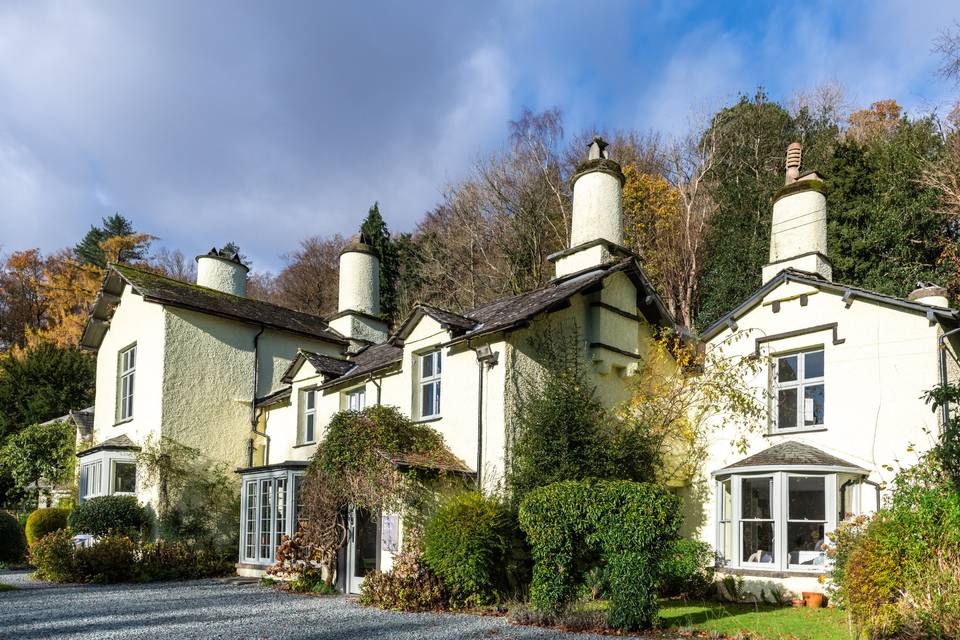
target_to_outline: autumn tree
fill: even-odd
[[[297,249],[284,256],[286,265],[276,277],[271,302],[299,311],[321,315],[328,315],[337,311],[338,292],[339,254],[347,242],[340,234],[327,238],[316,236],[303,239]]]
[[[37,248],[16,252],[7,257],[0,271],[0,352],[16,347],[25,347],[28,329],[41,328],[46,324],[48,303],[43,295],[42,288],[44,280],[45,261]]]
[[[903,115],[903,108],[894,99],[888,99],[875,102],[868,108],[855,111],[849,115],[849,125],[843,138],[863,145],[869,145],[877,143],[889,138],[893,133],[900,122]]]
[[[128,263],[144,261],[152,237],[136,233],[132,222],[118,212],[102,219],[101,226],[92,226],[79,243],[74,248],[74,253],[81,264],[104,268],[109,261]],[[135,237],[139,238],[139,242],[126,244],[118,248],[118,253],[111,256],[106,254],[102,246],[103,241],[116,237]]]

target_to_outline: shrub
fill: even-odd
[[[17,518],[6,512],[0,510],[0,561],[7,562],[18,562],[22,560],[25,552],[25,544],[22,530]]]
[[[121,535],[108,535],[101,538],[90,547],[74,547],[74,562],[76,575],[80,582],[105,583],[126,582],[132,580],[135,570],[136,544],[131,538]]]
[[[69,526],[75,532],[97,536],[116,535],[125,535],[131,537],[139,537],[142,530],[148,522],[147,512],[133,496],[116,496],[112,495],[92,498],[81,503],[70,513]]]
[[[69,514],[69,510],[56,508],[42,508],[34,511],[30,514],[26,522],[25,531],[27,544],[31,545],[44,536],[52,532],[67,528],[67,522]]]
[[[58,530],[47,535],[36,541],[30,548],[30,561],[36,568],[35,574],[37,578],[57,582],[73,582],[78,581],[76,571],[74,552],[75,546],[72,540],[72,534],[67,530]]]
[[[511,544],[511,519],[509,513],[497,501],[478,492],[466,492],[455,496],[439,508],[426,523],[423,540],[424,548],[423,559],[427,566],[439,576],[459,605],[474,606],[489,604],[496,601],[506,586],[506,560]]]
[[[662,557],[668,542],[676,538],[681,519],[679,499],[660,487],[650,484],[625,481],[586,480],[560,482],[533,490],[523,501],[520,508],[520,525],[531,543],[534,561],[531,601],[537,609],[558,613],[564,611],[575,595],[583,558],[599,553],[609,575],[611,598],[607,621],[611,627],[630,629],[650,627],[656,622]]]
[[[703,596],[712,585],[714,577],[715,555],[710,545],[701,541],[683,538],[668,543],[660,566],[662,583],[661,595],[668,596],[687,595],[695,597]]]
[[[194,547],[181,542],[168,542],[159,539],[156,543],[141,545],[136,565],[135,579],[142,582],[194,579],[225,575],[231,571],[233,565],[228,558],[213,547]]]
[[[425,564],[416,551],[406,549],[394,558],[393,568],[386,572],[375,571],[367,575],[363,583],[359,600],[361,604],[390,610],[411,611],[428,611],[444,609],[448,600],[447,595],[440,580]]]

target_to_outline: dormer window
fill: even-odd
[[[300,433],[299,444],[305,444],[314,443],[316,439],[317,401],[317,389],[308,389],[301,392],[301,408]]]
[[[441,381],[442,361],[441,352],[437,350],[420,356],[420,363],[419,372],[420,376],[419,385],[420,419],[440,417]]]
[[[120,352],[118,360],[118,393],[117,422],[123,422],[133,418],[133,405],[136,362],[136,345],[134,344]]]
[[[775,357],[773,398],[775,403],[774,431],[800,430],[821,427],[825,424],[825,404],[824,351],[820,349]]]

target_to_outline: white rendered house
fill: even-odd
[[[746,576],[746,584],[755,591],[778,584],[793,592],[820,590],[819,579],[829,566],[821,544],[845,517],[876,511],[888,483],[899,469],[910,465],[936,440],[941,420],[920,397],[947,376],[955,380],[956,339],[945,335],[958,327],[958,313],[948,307],[944,289],[923,284],[905,300],[834,282],[827,254],[826,200],[821,179],[815,172],[799,175],[800,147],[795,142],[787,153],[787,182],[774,201],[769,265],[763,267],[763,286],[704,332],[703,341],[725,354],[752,355],[770,364],[750,383],[769,399],[767,423],[761,432],[749,434],[746,456],[730,445],[739,434],[722,427],[713,437],[703,479],[709,501],[690,505],[686,529],[715,546],[723,572]]]
[[[391,336],[379,318],[378,260],[367,245],[355,241],[341,253],[339,312],[327,320],[352,343],[349,352],[342,358],[304,348],[283,377],[286,387],[257,401],[261,429],[255,465],[241,471],[243,504],[239,572],[256,576],[274,561],[275,550],[283,535],[291,535],[296,525],[296,485],[334,413],[345,409],[360,409],[374,404],[393,405],[417,421],[426,422],[442,434],[450,451],[464,463],[455,471],[476,477],[483,486],[494,490],[503,479],[508,445],[508,427],[522,373],[540,365],[529,338],[562,326],[576,327],[583,358],[592,364],[592,382],[607,407],[627,400],[629,379],[646,356],[655,328],[675,325],[632,254],[622,246],[621,191],[623,178],[619,165],[607,158],[602,141],[596,140],[574,179],[572,247],[555,255],[556,277],[541,289],[493,302],[461,314],[420,304]],[[351,513],[348,539],[340,559],[337,582],[344,591],[357,592],[367,571],[389,568],[400,543],[401,526],[394,515]],[[410,465],[409,461],[396,460],[398,466]]]
[[[155,501],[154,489],[146,486],[136,469],[136,454],[149,439],[158,444],[162,436],[199,450],[213,463],[227,463],[231,468],[248,464],[253,454],[254,399],[281,386],[280,378],[303,346],[319,353],[340,354],[348,342],[320,318],[245,297],[247,268],[237,258],[214,251],[198,257],[198,284],[187,283],[124,265],[110,264],[80,345],[97,353],[96,395],[87,447],[79,452],[79,500],[101,495],[130,494],[149,504]]]

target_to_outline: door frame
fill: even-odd
[[[365,577],[356,577],[356,529],[358,508],[349,508],[347,516],[346,564],[345,569],[344,592],[350,594],[359,594]],[[382,526],[381,515],[377,512],[370,515],[375,524],[375,533],[376,545],[374,570],[380,569],[381,561],[381,530]]]

